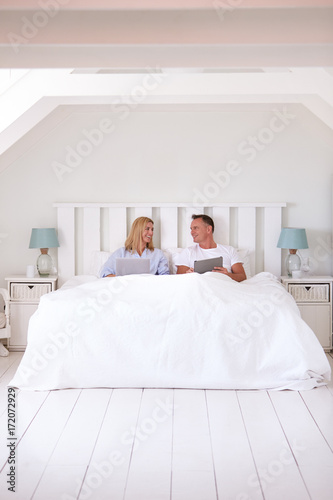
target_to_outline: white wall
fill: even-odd
[[[35,262],[39,250],[29,250],[28,245],[32,227],[56,227],[56,211],[52,206],[53,202],[76,201],[111,201],[186,202],[206,200],[210,202],[237,201],[284,201],[289,204],[284,214],[284,225],[306,227],[310,249],[301,252],[302,256],[311,258],[312,266],[316,274],[331,274],[331,179],[333,168],[333,133],[301,105],[264,105],[256,104],[185,108],[169,110],[165,108],[138,108],[125,115],[119,111],[86,111],[82,108],[65,119],[61,124],[34,143],[25,153],[0,174],[0,287],[5,286],[4,277],[11,274],[25,273],[26,265]],[[93,136],[99,144],[93,146],[88,143],[85,134],[104,126],[105,133]],[[74,169],[68,154],[73,150],[79,150]],[[64,172],[54,167],[55,161],[66,166]],[[228,180],[224,171],[228,170],[232,173]],[[111,121],[115,128],[110,132]],[[56,249],[50,252],[56,257]]]

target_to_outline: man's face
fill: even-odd
[[[206,240],[209,235],[210,235],[211,231],[211,226],[208,225],[203,222],[201,218],[200,218],[193,220],[191,224],[191,235],[193,239],[194,242],[199,244]]]

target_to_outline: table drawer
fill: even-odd
[[[45,294],[51,292],[52,288],[52,283],[10,283],[10,291],[11,301],[39,302],[40,297]]]
[[[330,287],[329,283],[318,284],[306,283],[300,284],[288,284],[288,290],[297,302],[321,302],[321,303],[330,301]]]

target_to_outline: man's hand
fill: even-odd
[[[235,281],[240,282],[246,279],[246,274],[244,270],[243,266],[241,263],[237,263],[232,266],[232,271],[230,274],[225,267],[214,267],[213,272],[219,272],[228,276],[234,280]]]
[[[226,268],[222,267],[215,266],[213,270],[211,271],[215,272],[219,272],[223,274],[229,275],[228,270]]]

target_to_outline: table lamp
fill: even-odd
[[[292,228],[286,227],[281,229],[281,233],[277,245],[278,248],[289,249],[289,253],[286,259],[286,269],[289,277],[293,276],[292,275],[292,271],[300,271],[301,266],[301,262],[300,258],[297,253],[297,249],[304,249],[308,248],[308,245],[305,228]]]
[[[41,253],[37,260],[37,266],[38,272],[40,276],[47,276],[51,273],[53,266],[52,258],[48,253],[49,248],[59,247],[59,244],[56,232],[54,228],[33,228],[32,230],[29,248],[40,248]]]

